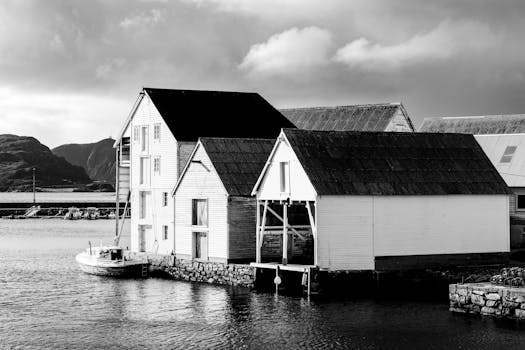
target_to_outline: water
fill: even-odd
[[[37,203],[70,202],[91,202],[96,203],[115,202],[115,193],[111,192],[84,192],[80,193],[76,192],[35,192],[35,199]],[[0,203],[32,203],[33,199],[33,192],[0,192]]]
[[[407,349],[415,348],[438,349],[500,349],[524,349],[525,325],[515,322],[504,322],[491,319],[451,314],[444,302],[414,302],[366,299],[330,300],[309,300],[254,292],[222,286],[198,284],[151,278],[143,280],[137,279],[119,280],[87,275],[80,272],[74,262],[74,254],[86,247],[88,240],[110,242],[114,228],[112,221],[68,221],[54,220],[0,220],[0,348],[59,349],[164,349],[173,348],[190,349],[221,348],[226,349],[343,348],[376,349],[380,348]]]

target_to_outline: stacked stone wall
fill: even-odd
[[[161,272],[169,275],[175,279],[188,281],[238,286],[252,288],[254,285],[255,272],[253,267],[243,264],[228,264],[190,260],[184,259],[179,259],[174,256],[156,256],[152,257],[148,257],[151,272]]]

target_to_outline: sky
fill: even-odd
[[[0,133],[33,136],[51,148],[65,143],[94,142],[107,137],[116,137],[143,86],[169,88],[258,92],[277,108],[391,102],[402,102],[416,125],[426,117],[525,113],[525,0],[437,0],[433,1],[381,0],[48,0],[1,0],[0,5]]]

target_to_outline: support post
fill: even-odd
[[[283,265],[287,265],[288,257],[288,226],[287,203],[283,203],[283,252],[282,263]]]
[[[261,262],[261,251],[260,246],[261,248],[260,239],[261,241],[260,232],[261,219],[260,216],[260,203],[258,199],[256,201],[256,262],[259,263]]]
[[[317,227],[315,219],[310,206],[310,203],[307,201],[305,205],[307,209],[311,228],[314,239],[314,265],[317,265]],[[314,214],[316,215],[317,209]]]
[[[119,144],[116,148],[115,152],[116,168],[116,181],[115,185],[116,189],[116,201],[115,222],[115,235],[118,236],[119,232],[119,206],[120,186],[119,182],[120,174],[120,167],[119,150],[120,146],[121,148],[120,142]]]
[[[310,297],[311,291],[311,269],[309,266],[308,270],[307,287],[307,293],[308,297]]]

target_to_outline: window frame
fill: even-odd
[[[148,152],[149,134],[149,127],[146,125],[142,125],[140,131],[140,137],[141,141],[140,144],[140,148],[141,152]]]
[[[163,207],[167,207],[168,205],[168,192],[162,192],[162,200],[161,202]]]
[[[168,225],[162,225],[162,234],[163,240],[168,240],[169,230]]]
[[[191,203],[191,226],[198,229],[199,230],[207,229],[209,225],[209,202],[208,198],[192,198]],[[198,215],[196,202],[197,204],[198,202],[202,202],[206,203],[206,220],[205,224],[199,224],[199,220]]]
[[[161,140],[161,123],[155,123],[153,126],[153,138],[154,142],[160,142]]]
[[[289,177],[290,171],[290,162],[288,161],[280,161],[279,164],[279,177],[280,193],[281,193],[285,194],[290,193],[290,186],[289,181],[290,175]]]
[[[159,156],[155,156],[153,159],[153,173],[157,175],[160,175],[161,171],[161,157]]]
[[[515,194],[515,209],[516,211],[525,212],[525,205],[524,207],[520,207],[519,204],[519,197],[521,196],[525,197],[525,194]]]

